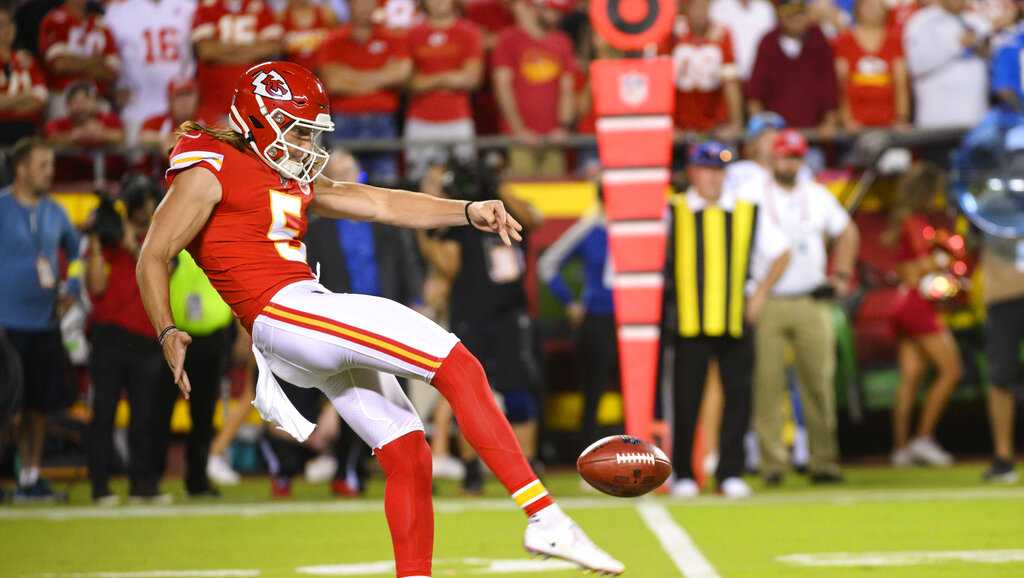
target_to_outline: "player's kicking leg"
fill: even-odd
[[[282,351],[283,345],[274,344],[275,355],[301,367],[370,367],[386,373],[420,378],[431,382],[448,400],[466,438],[529,518],[524,545],[529,551],[570,561],[590,570],[612,574],[622,573],[623,565],[594,545],[557,505],[529,466],[505,417],[496,404],[484,372],[478,361],[455,337],[421,315],[397,303],[375,297],[325,292],[315,283],[292,285],[278,294],[257,321],[257,329],[264,324],[310,336],[318,341],[333,346],[328,348],[295,347],[289,352]],[[394,461],[395,466],[387,466],[388,443],[377,444],[364,437],[371,447],[378,447],[391,484],[392,468],[400,478],[412,475]],[[408,504],[395,506],[396,525],[404,523],[399,512],[418,512],[420,497],[413,497]],[[408,495],[430,497],[429,483],[418,484],[412,481]],[[400,440],[402,428],[396,427],[394,440]],[[429,480],[430,466],[421,469]],[[339,412],[347,405],[336,403]],[[350,425],[358,427],[343,414]],[[396,557],[400,554],[396,540]]]
[[[459,342],[445,358],[431,382],[449,402],[462,433],[529,518],[523,546],[532,553],[559,558],[575,563],[586,569],[611,574],[623,573],[624,566],[595,545],[577,525],[561,510],[533,471],[523,453],[506,418],[497,405],[481,363]]]

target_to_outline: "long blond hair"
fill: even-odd
[[[183,135],[192,132],[200,132],[220,141],[224,142],[243,152],[247,151],[247,145],[245,140],[242,135],[230,129],[219,129],[206,126],[195,121],[190,120],[182,123],[177,130],[175,134],[178,139]]]

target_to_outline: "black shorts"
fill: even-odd
[[[484,320],[455,322],[452,328],[467,349],[479,359],[493,388],[502,393],[520,390],[531,390],[540,386],[541,371],[534,339],[532,321],[525,310],[515,309]]]
[[[59,329],[35,331],[7,329],[7,337],[20,359],[23,375],[23,389],[21,409],[43,412],[59,411],[68,407],[73,400],[73,394],[67,372],[68,365],[61,334]]]
[[[1024,364],[1021,360],[1022,345],[1024,345],[1024,297],[989,305],[988,310],[986,345],[986,354],[989,366],[989,381],[995,386],[1008,389],[1024,386]]]

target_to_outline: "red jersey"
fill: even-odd
[[[281,17],[284,30],[284,46],[288,59],[315,72],[317,64],[316,54],[321,45],[328,36],[336,20],[333,13],[327,6],[313,6],[300,9],[288,8]]]
[[[52,120],[45,125],[44,130],[45,137],[51,138],[58,135],[62,135],[70,132],[78,126],[74,122],[70,117],[64,116]],[[99,123],[108,128],[122,128],[122,124],[117,114],[111,113],[100,112],[95,115],[95,118]],[[85,145],[96,144],[92,139],[84,138],[75,141],[75,144]]]
[[[848,71],[846,83],[841,89],[845,91],[850,112],[853,119],[865,126],[891,126],[895,121],[894,63],[903,58],[901,37],[893,30],[889,30],[881,46],[877,51],[869,52],[858,42],[852,31],[848,30],[840,35],[835,41],[834,49],[836,60],[846,61]]]
[[[482,59],[483,52],[482,35],[477,26],[466,20],[459,19],[449,28],[435,28],[426,22],[415,27],[408,33],[408,44],[415,72],[427,75],[458,71],[473,59]],[[433,122],[446,122],[469,118],[471,114],[468,91],[435,90],[412,95],[407,112],[407,117]]]
[[[392,31],[382,27],[375,27],[366,43],[353,38],[350,28],[346,27],[335,31],[323,44],[318,55],[318,61],[321,67],[328,64],[338,64],[357,71],[371,71],[380,70],[393,60],[399,60],[408,58],[407,46],[404,38]],[[398,107],[399,98],[397,89],[388,89],[366,94],[332,96],[331,109],[334,113],[360,114],[373,113],[393,113]]]
[[[208,277],[214,287],[250,333],[253,322],[277,291],[291,283],[315,278],[306,261],[306,248],[301,240],[307,229],[307,208],[313,197],[313,185],[301,185],[293,180],[284,180],[253,153],[240,151],[229,144],[197,131],[181,136],[171,153],[166,177],[169,186],[180,171],[197,166],[206,168],[219,180],[223,196],[213,210],[206,224],[186,249]]]
[[[103,258],[109,271],[109,276],[106,289],[100,294],[89,292],[92,308],[89,321],[95,325],[113,325],[141,336],[155,338],[156,334],[147,316],[137,282],[135,272],[137,261],[134,256],[121,246],[102,248]],[[91,249],[87,249],[85,255],[88,256]]]
[[[519,113],[525,126],[538,134],[546,134],[560,127],[558,116],[561,79],[564,74],[572,74],[576,67],[571,42],[565,33],[555,30],[538,39],[533,38],[522,28],[515,27],[504,30],[499,37],[493,53],[493,68],[511,68],[513,92]],[[502,117],[502,130],[507,133],[511,129]]]
[[[463,13],[465,18],[479,26],[484,31],[491,34],[498,34],[504,29],[515,25],[515,19],[507,3],[502,0],[464,0],[463,5]]]
[[[707,131],[726,121],[728,116],[722,82],[738,77],[730,34],[726,28],[715,25],[703,36],[695,36],[684,24],[672,53],[676,71],[677,100],[676,107],[676,126],[686,130]]]
[[[268,5],[262,0],[202,0],[197,7],[194,17],[192,31],[192,43],[209,40],[229,44],[252,44],[258,41],[268,41],[279,40],[282,35],[282,28]],[[240,75],[257,62],[241,64],[228,64],[208,63],[197,57],[197,78],[200,94],[199,117],[213,119],[225,117],[230,106],[236,82]]]
[[[48,12],[40,24],[38,49],[48,67],[56,59],[62,56],[90,57],[103,54],[105,64],[116,72],[120,67],[120,61],[113,37],[100,16],[92,13],[82,19],[62,5]],[[51,69],[48,79],[50,88],[56,91],[62,90],[75,81],[86,78],[82,76],[56,74]]]
[[[25,51],[16,51],[11,53],[9,58],[5,60],[0,56],[0,94],[11,96],[28,93],[45,105],[48,95],[44,75],[30,54]],[[40,118],[43,107],[32,113],[0,111],[0,122],[25,121],[35,121]]]

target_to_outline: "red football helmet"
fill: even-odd
[[[328,159],[328,152],[320,145],[322,133],[335,130],[329,112],[329,98],[321,82],[312,72],[294,62],[270,61],[251,67],[240,77],[234,94],[228,121],[232,129],[241,134],[260,157],[283,176],[305,183],[313,181],[323,170]],[[285,139],[289,134],[309,143],[307,147]]]

